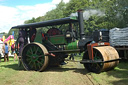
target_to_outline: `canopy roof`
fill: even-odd
[[[58,25],[70,23],[78,22],[77,17],[69,17],[65,18],[57,19],[45,21],[34,23],[27,24],[15,26],[10,29],[14,29],[15,27],[15,29],[24,28],[31,28],[29,27],[35,28],[49,26]]]

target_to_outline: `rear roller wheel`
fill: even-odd
[[[39,43],[29,43],[31,44],[27,44],[23,49],[22,54],[22,62],[25,69],[28,70],[42,71],[47,67],[48,63],[48,56],[46,56],[44,55],[48,53],[47,49],[41,44]]]
[[[93,52],[94,60],[109,61],[107,60],[119,59],[119,56],[117,52],[113,47],[109,46],[104,46],[100,47],[95,47],[93,48]],[[99,73],[102,71],[110,70],[111,69],[115,67],[115,65],[116,67],[119,62],[118,60],[116,61],[114,61],[106,63],[88,63],[84,64],[85,68],[90,71],[92,72]],[[84,54],[83,59],[89,59],[88,51],[87,50]]]

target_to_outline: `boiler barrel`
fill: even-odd
[[[65,46],[65,50],[73,50],[78,49],[78,41],[74,41],[76,42],[69,43],[69,44]]]

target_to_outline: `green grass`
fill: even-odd
[[[9,62],[3,62],[3,59],[2,62],[0,64],[0,85],[76,85],[80,84],[78,85],[83,85],[83,80],[79,77],[81,75],[83,76],[87,76],[79,73],[79,72],[81,72],[76,70],[78,70],[74,65],[74,63],[67,63],[69,64],[64,66],[58,67],[52,67],[45,70],[47,71],[41,72],[29,71],[25,71],[23,67],[21,67],[19,68],[17,64],[18,63],[17,61],[13,61],[13,57],[12,59],[11,57]],[[79,76],[77,75],[79,74]]]
[[[61,83],[62,82],[64,81],[68,83],[66,84],[69,85],[70,83],[70,81],[66,81],[62,78],[61,77],[60,75],[62,75],[63,78],[64,76],[65,75],[65,79],[68,79],[72,81],[70,77],[70,76],[74,76],[72,75],[66,74],[69,72],[72,74],[71,72],[75,72],[76,68],[70,68],[68,67],[72,65],[67,66],[60,68],[58,68],[47,70],[43,72],[27,71],[25,71],[23,67],[18,67],[18,61],[14,61],[13,58],[8,58],[11,60],[8,62],[4,62],[3,59],[1,61],[3,62],[0,62],[0,85],[42,85],[43,82],[44,83],[48,84],[48,81],[55,83],[58,81],[56,78],[58,78]],[[124,62],[120,62],[118,66],[114,69],[110,71],[104,72],[103,72],[99,74],[88,72],[87,74],[91,75],[94,81],[95,81],[101,85],[124,85],[128,84],[128,61]],[[78,56],[74,58],[76,59],[74,60],[80,60],[83,58]],[[51,79],[55,80],[53,81],[51,81]],[[55,76],[55,78],[52,78],[53,77]],[[69,78],[66,77],[67,75]],[[43,84],[44,85],[46,84]]]
[[[120,61],[120,64],[119,62],[118,66],[111,70],[106,72],[103,72],[99,74],[94,73],[90,73],[91,76],[92,74],[92,76],[96,82],[97,82],[102,85],[102,84],[105,85],[124,85],[128,84],[128,60],[124,60],[126,61]],[[75,56],[76,61],[77,60],[81,60],[82,58],[81,59],[82,55],[81,54],[81,57]]]
[[[120,62],[118,66],[112,70],[105,72],[103,72],[99,74],[91,73],[92,77],[93,75],[94,80],[98,82],[99,84],[110,85],[124,85],[128,84],[128,61],[126,62]]]
[[[1,85],[6,85],[10,84],[15,80],[11,80],[11,78],[14,78],[19,72],[20,71],[24,70],[24,68],[22,67],[18,67],[18,61],[14,61],[13,58],[9,58],[9,62],[4,62],[4,59],[1,59],[0,66],[0,77],[1,75],[0,80]]]

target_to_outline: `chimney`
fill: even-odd
[[[85,39],[84,26],[83,11],[82,10],[78,10],[78,15],[79,27],[80,38],[81,40]]]

